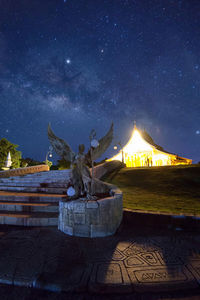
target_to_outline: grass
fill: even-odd
[[[140,210],[181,214],[185,214],[200,215],[200,165],[191,165],[187,166],[175,166],[143,168],[124,168],[119,171],[111,173],[104,178],[105,181],[116,185],[123,191],[123,198],[124,208],[135,210]]]

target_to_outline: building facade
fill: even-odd
[[[108,161],[117,160],[123,161],[127,167],[139,167],[162,166],[173,165],[186,164],[192,164],[192,160],[178,156],[178,155],[170,153],[166,151],[161,147],[155,144],[151,137],[150,137],[146,131],[142,131],[138,130],[135,123],[131,138],[127,144],[121,149],[119,153],[108,160]]]

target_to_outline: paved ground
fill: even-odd
[[[200,233],[156,229],[152,230],[141,224],[140,230],[122,225],[118,233],[112,237],[90,239],[86,238],[69,237],[53,227],[47,228],[27,228],[0,226],[0,284],[0,299],[82,299],[135,299],[139,300],[146,299],[190,299],[195,300],[200,299]]]

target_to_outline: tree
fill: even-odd
[[[21,161],[21,167],[32,166],[34,166],[44,164],[44,162],[37,161],[31,158],[27,157],[28,158],[22,158]]]
[[[47,160],[42,162],[44,163],[42,164],[45,164],[49,166],[50,169],[53,163],[52,162],[52,161]]]
[[[12,163],[11,168],[19,168],[20,166],[21,152],[15,149],[19,146],[14,144],[13,144],[6,139],[7,138],[2,138],[0,141],[0,168],[4,167],[7,157],[9,151],[11,155],[11,157]]]
[[[70,163],[71,165],[70,161],[66,161],[65,159],[59,159],[61,160],[57,160],[58,165],[58,169],[60,170],[69,169],[70,167]]]
[[[20,163],[20,167],[22,167],[23,168],[28,166],[28,164],[25,159],[21,158]]]

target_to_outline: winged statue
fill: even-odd
[[[100,193],[108,192],[108,186],[99,180],[93,177],[90,170],[88,166],[92,166],[94,160],[98,159],[107,149],[110,145],[112,141],[113,137],[113,123],[112,123],[106,135],[103,137],[96,143],[90,144],[92,145],[88,152],[84,154],[85,146],[82,144],[79,145],[79,150],[77,154],[73,151],[67,142],[60,138],[55,135],[51,128],[50,123],[48,126],[48,137],[51,144],[56,153],[63,159],[67,161],[70,161],[72,170],[72,185],[75,191],[74,199],[77,199],[81,197],[86,197],[86,199],[91,199],[95,194]],[[95,144],[94,148],[93,144]]]

